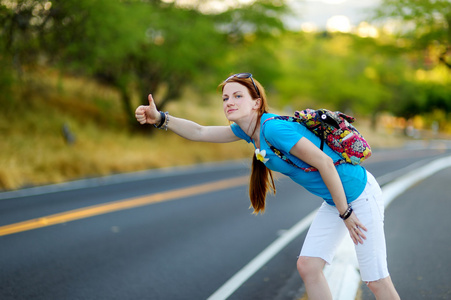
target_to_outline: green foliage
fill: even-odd
[[[300,107],[305,106],[306,102],[309,106],[327,106],[344,111],[350,110],[365,113],[375,110],[387,95],[388,91],[385,85],[381,83],[377,69],[379,65],[370,52],[376,49],[360,43],[359,38],[349,35],[340,35],[328,36],[294,33],[289,33],[283,40],[280,54],[283,68],[287,75],[277,80],[278,90],[282,97],[282,104]],[[362,52],[364,46],[368,49]]]
[[[279,17],[284,8],[283,1],[258,1],[253,4],[232,9],[219,15],[204,14],[194,8],[188,9],[159,1],[79,0],[51,1],[37,0],[0,1],[1,24],[4,25],[1,34],[6,52],[13,53],[20,66],[36,64],[39,60],[56,66],[64,72],[75,72],[81,75],[91,76],[115,88],[121,93],[126,115],[132,119],[132,102],[133,94],[137,93],[142,102],[146,102],[147,94],[163,91],[159,104],[159,109],[164,109],[167,103],[178,98],[185,86],[195,83],[200,83],[205,78],[216,78],[217,71],[229,51],[250,44],[247,38],[250,34],[256,39],[265,39],[284,29]],[[271,52],[266,48],[253,46],[252,52],[245,50],[247,57],[253,57],[250,52],[262,57],[270,58]],[[264,69],[260,61],[254,60],[247,63],[250,69]],[[237,63],[229,69],[234,69],[241,64]]]
[[[403,65],[397,69],[404,68],[404,74],[400,72],[396,80],[391,80],[391,84],[393,102],[387,107],[397,115],[410,118],[416,115],[423,115],[439,110],[447,113],[451,112],[450,78],[451,74],[451,6],[449,0],[406,0],[402,1],[388,0],[383,0],[380,6],[375,13],[377,18],[384,20],[392,26],[393,44],[398,43],[403,51],[403,56],[409,60],[407,67]],[[440,79],[434,78],[434,69],[439,73],[440,64],[448,68],[448,72],[441,74]],[[429,77],[420,79],[415,76],[417,71],[430,70]],[[410,74],[405,71],[409,70]]]
[[[181,7],[175,2],[125,0],[70,0],[60,1],[32,0],[2,0],[0,4],[0,61],[3,67],[0,73],[0,86],[4,92],[0,96],[2,106],[22,93],[16,93],[18,85],[27,86],[21,76],[32,68],[41,65],[57,68],[62,74],[71,73],[94,79],[116,89],[119,93],[125,115],[134,125],[133,111],[138,102],[146,103],[148,93],[158,94],[157,102],[159,109],[164,110],[168,103],[180,99],[186,87],[194,87],[201,98],[210,99],[203,96],[230,74],[238,72],[251,72],[267,89],[272,97],[272,106],[299,108],[307,106],[317,107],[322,106],[367,115],[389,110],[400,116],[408,117],[424,112],[439,110],[450,111],[449,74],[441,74],[442,80],[420,80],[416,75],[418,70],[434,72],[440,59],[445,66],[449,60],[446,50],[450,42],[450,7],[443,1],[409,0],[401,1],[385,0],[379,11],[380,18],[397,17],[416,25],[411,30],[402,32],[402,36],[382,35],[379,39],[362,38],[352,34],[285,32],[282,17],[289,13],[283,0],[256,1],[251,4],[232,7],[222,13],[212,14],[203,13],[195,7]]]
[[[375,12],[376,18],[387,21],[391,21],[391,25],[395,27],[394,32],[410,40],[414,49],[418,49],[422,51],[438,51],[436,55],[439,61],[451,69],[451,59],[450,55],[451,49],[451,5],[449,0],[406,0],[402,1],[396,0],[383,0],[379,7]]]
[[[168,149],[178,149],[181,141],[175,135],[159,132],[151,139],[131,134],[123,128],[127,122],[138,127],[132,112],[138,103],[146,103],[148,93],[157,94],[158,109],[165,110],[166,106],[176,115],[195,119],[203,124],[222,124],[221,113],[210,112],[216,104],[210,94],[216,86],[230,74],[240,72],[251,72],[267,89],[272,107],[293,110],[309,107],[316,108],[323,107],[375,118],[379,112],[389,112],[400,117],[416,119],[419,114],[429,128],[448,128],[451,111],[450,33],[451,23],[449,0],[383,0],[379,16],[383,18],[399,18],[405,26],[396,34],[383,34],[377,38],[362,38],[354,34],[287,32],[281,19],[288,13],[284,0],[263,0],[232,7],[222,13],[207,13],[200,7],[212,0],[194,1],[192,7],[180,6],[177,1],[143,0],[0,0],[0,131],[5,134],[6,147],[0,163],[0,186],[15,187],[27,182],[45,182],[82,176],[157,167],[164,163],[187,163],[186,152],[168,153]],[[195,160],[214,160],[239,155],[235,145],[222,145],[200,158],[195,145],[193,151]],[[77,143],[68,148],[61,136],[61,126],[66,122],[77,135]],[[38,174],[40,181],[31,180],[26,174]],[[185,101],[174,106],[170,102],[181,99]],[[158,154],[149,157],[148,148]],[[10,113],[23,110],[24,114]]]
[[[411,118],[415,116],[425,115],[436,111],[451,112],[451,87],[429,82],[418,83],[406,81],[399,85],[393,96],[393,105],[390,106],[391,111],[396,115],[404,117],[407,119]]]
[[[439,110],[450,112],[451,105],[450,74],[433,70],[420,72],[425,78],[421,79],[417,76],[419,68],[417,60],[422,59],[403,51],[396,43],[388,44],[384,38],[378,40],[374,39],[361,38],[355,35],[343,34],[327,34],[287,33],[280,39],[279,50],[279,60],[283,75],[276,81],[277,93],[280,97],[280,106],[288,106],[291,110],[306,107],[326,107],[346,112],[376,116],[379,112],[388,111],[398,116],[408,118],[433,112]]]
[[[13,69],[11,65],[10,66],[10,61],[6,60],[0,56],[0,65],[2,66],[0,69],[0,89],[1,93],[0,100],[0,104],[3,110],[8,111],[13,107],[15,100],[13,92],[13,87],[15,84],[15,79],[13,75]]]

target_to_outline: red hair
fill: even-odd
[[[253,155],[249,189],[249,194],[251,205],[253,209],[253,214],[263,213],[265,211],[266,195],[271,190],[275,195],[276,191],[272,171],[266,167],[264,163],[256,159],[256,155]],[[246,87],[247,88],[252,99],[261,99],[260,103],[260,107],[258,111],[258,122],[259,122],[263,114],[268,112],[269,110],[265,91],[263,87],[255,78],[253,79],[261,95],[259,96],[250,78],[243,78],[233,77],[219,85],[219,87],[222,91],[226,83],[231,82],[236,82]],[[253,134],[257,130],[257,122]]]

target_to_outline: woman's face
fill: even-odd
[[[230,121],[237,122],[251,116],[255,113],[257,113],[259,103],[258,99],[254,100],[250,95],[248,89],[244,86],[236,82],[230,82],[224,86],[222,95],[223,99],[223,108],[226,118]]]

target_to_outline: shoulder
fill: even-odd
[[[299,123],[282,119],[276,119],[267,118],[263,126],[262,130],[262,134],[264,139],[267,143],[271,144],[276,148],[287,153],[288,153],[293,146],[295,144],[303,137],[305,136],[305,127]]]
[[[296,122],[289,121],[287,116],[281,116],[273,114],[267,114],[262,117],[262,124],[263,124],[262,128],[264,133],[269,135],[274,134],[279,134],[284,131],[303,131],[305,127]]]
[[[230,127],[234,134],[239,138],[244,140],[249,143],[253,141],[252,140],[236,123],[234,123],[230,125]]]

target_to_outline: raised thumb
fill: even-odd
[[[148,97],[149,105],[154,105],[154,101],[151,93],[150,95],[149,93]]]

